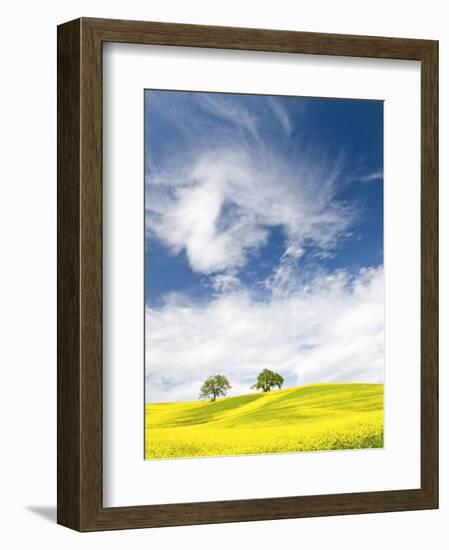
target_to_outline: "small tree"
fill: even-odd
[[[251,389],[262,390],[262,392],[267,392],[276,386],[280,389],[283,385],[284,381],[283,377],[279,374],[272,371],[268,369],[264,369],[258,376],[255,384],[251,386]]]
[[[210,399],[211,402],[214,402],[218,396],[225,396],[227,391],[231,388],[229,381],[225,376],[221,375],[210,376],[210,377],[206,379],[201,388],[199,398],[202,399]]]

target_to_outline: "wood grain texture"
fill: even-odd
[[[82,531],[150,527],[395,511],[431,509],[438,506],[438,241],[437,191],[438,179],[438,45],[435,41],[202,26],[83,18],[60,26],[58,30],[58,523]],[[422,249],[421,410],[421,488],[410,490],[212,502],[106,508],[102,504],[102,45],[104,41],[329,55],[420,60],[422,68],[422,190],[421,245]]]
[[[438,152],[438,42],[432,42],[426,51],[421,63],[421,488],[433,496],[436,507],[438,502],[438,327]]]
[[[318,33],[214,26],[205,26],[152,22],[82,18],[83,28],[91,30],[103,41],[213,48],[294,53],[399,59],[421,59],[430,42],[426,40]]]
[[[80,210],[79,203],[80,183],[80,21],[75,21],[58,28],[58,42],[57,127],[58,137],[57,192],[57,231],[58,235],[57,252],[58,279],[57,296],[57,386],[58,396],[57,419],[57,496],[58,500],[57,517],[58,522],[76,529],[80,529],[80,511],[81,503],[79,491],[80,454],[79,449],[81,439],[80,422],[81,405],[80,400],[80,258],[79,250]]]

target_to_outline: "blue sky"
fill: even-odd
[[[201,380],[213,373],[227,374],[234,383],[230,394],[245,393],[262,365],[280,371],[290,384],[332,380],[381,381],[383,377],[383,101],[145,90],[145,191],[146,213],[145,268],[147,401],[196,399]],[[346,323],[348,333],[335,335]],[[371,315],[371,323],[360,316]]]

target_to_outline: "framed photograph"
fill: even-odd
[[[438,42],[430,40],[371,37],[82,18],[58,26],[58,523],[82,531],[260,520],[438,508]]]

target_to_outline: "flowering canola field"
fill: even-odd
[[[146,404],[145,455],[147,459],[291,452],[325,450],[372,448],[383,448],[383,385],[358,383],[326,383],[292,387],[264,393],[254,393],[218,399],[215,403],[201,401]]]

